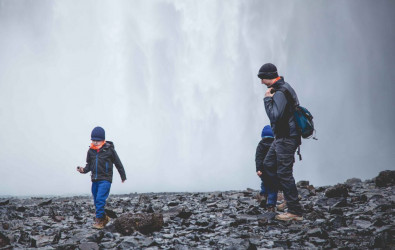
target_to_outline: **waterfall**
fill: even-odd
[[[319,141],[303,141],[302,150],[304,161],[295,163],[294,172],[296,180],[307,179],[315,185],[333,184],[352,177],[371,178],[380,170],[388,169],[395,159],[392,133],[394,98],[394,35],[390,27],[394,22],[392,1],[369,2],[315,1],[225,1],[19,1],[1,0],[0,5],[0,137],[1,144],[0,193],[17,195],[89,193],[89,177],[77,174],[75,167],[84,163],[93,127],[102,126],[106,131],[107,139],[112,141],[125,167],[128,180],[122,185],[115,170],[112,193],[160,191],[199,191],[259,188],[259,180],[255,175],[255,152],[263,126],[269,124],[263,104],[264,89],[256,75],[259,67],[268,61],[276,64],[280,73],[296,90],[302,105],[308,107],[315,117]]]

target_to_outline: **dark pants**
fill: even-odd
[[[104,208],[106,203],[106,200],[109,195],[111,184],[109,181],[104,180],[102,181],[92,182],[92,193],[96,210],[96,218],[102,218],[105,216],[105,212]]]
[[[293,165],[295,161],[294,156],[297,148],[300,144],[300,138],[276,138],[272,144],[264,160],[264,179],[268,186],[274,191],[283,190],[285,200],[286,200],[288,208],[288,212],[293,214],[302,215],[303,211],[298,198],[298,193],[293,175]]]

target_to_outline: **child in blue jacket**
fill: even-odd
[[[81,173],[86,173],[91,172],[92,187],[91,189],[96,210],[96,219],[93,228],[98,229],[102,229],[109,222],[110,218],[105,213],[104,207],[105,207],[107,197],[108,198],[111,186],[113,173],[113,165],[114,163],[121,177],[122,183],[126,180],[126,176],[124,168],[115,150],[114,145],[111,141],[105,141],[105,132],[103,128],[99,127],[95,127],[91,134],[91,138],[92,142],[87,154],[86,166],[84,168],[80,167],[77,167],[77,171]]]

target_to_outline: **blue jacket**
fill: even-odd
[[[124,168],[115,150],[114,145],[111,141],[107,141],[98,152],[93,149],[89,149],[87,155],[87,163],[84,169],[84,173],[91,172],[91,178],[93,182],[95,181],[106,180],[112,183],[113,171],[113,165],[114,163],[121,177],[122,181],[126,180],[126,176]]]
[[[281,79],[274,83],[271,87],[276,91],[273,97],[264,97],[264,103],[266,112],[270,120],[273,131],[276,138],[295,137],[300,137],[300,133],[297,128],[293,113],[295,106],[299,105],[298,98],[293,88],[286,82],[282,76]],[[290,95],[288,99],[286,95]]]

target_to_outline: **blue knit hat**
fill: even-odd
[[[273,139],[274,135],[270,125],[267,125],[263,128],[261,136],[262,138],[267,137],[272,137]]]
[[[92,131],[91,136],[91,140],[97,141],[101,141],[105,140],[105,130],[101,127],[95,127]]]

